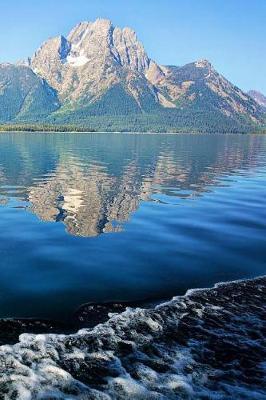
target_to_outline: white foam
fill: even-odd
[[[260,313],[252,315],[244,313],[246,302],[237,301],[232,309],[232,298],[241,295],[241,290],[246,290],[246,285],[252,285],[252,281],[216,285],[216,289],[209,289],[189,292],[187,296],[179,297],[152,310],[134,309],[128,308],[124,313],[115,315],[107,322],[92,329],[84,329],[73,335],[32,335],[24,334],[20,336],[20,342],[13,346],[0,346],[0,398],[2,387],[7,391],[6,398],[26,400],[31,399],[83,399],[87,398],[103,400],[118,399],[148,399],[207,398],[223,400],[230,398],[239,399],[265,398],[262,388],[255,385],[248,387],[237,381],[227,382],[223,375],[223,367],[213,367],[198,362],[194,355],[200,355],[206,351],[213,352],[215,348],[208,348],[208,338],[218,335],[219,340],[234,338],[236,347],[240,342],[240,347],[252,345],[252,340],[245,334],[244,323],[254,324],[257,335],[262,323]],[[185,342],[177,340],[182,332],[179,327],[184,320],[193,324]],[[244,291],[245,300],[256,301],[252,293],[250,297]],[[230,323],[221,325],[224,317],[230,316]],[[258,283],[254,290],[259,293],[264,286]],[[236,369],[234,362],[229,365],[233,373]],[[204,321],[203,338],[198,335],[202,328]],[[221,307],[216,305],[216,301],[221,302]],[[216,328],[214,322],[216,317],[218,321]],[[233,335],[229,334],[231,324]],[[225,376],[231,375],[226,369]],[[260,341],[256,338],[256,347]],[[212,295],[215,302],[212,305]]]

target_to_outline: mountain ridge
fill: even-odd
[[[249,90],[251,91],[248,91],[249,96],[253,98],[258,104],[266,110],[266,96],[262,93],[259,91],[253,90]]]
[[[187,129],[204,130],[225,130],[240,131],[263,124],[264,118],[264,108],[250,96],[242,91],[217,72],[209,61],[204,59],[181,66],[164,66],[158,64],[148,56],[143,45],[138,39],[134,29],[115,27],[109,19],[98,19],[93,22],[82,22],[75,26],[66,37],[62,35],[49,39],[40,46],[30,59],[12,68],[21,68],[27,68],[47,88],[41,93],[47,93],[45,113],[41,108],[38,113],[17,113],[11,121],[30,121],[56,123],[80,123],[89,125],[99,119],[99,127],[108,115],[111,121],[122,119],[117,127],[126,130],[129,120],[136,116],[136,131],[145,125],[145,129],[157,128],[174,131]],[[0,104],[6,102],[6,92],[1,90],[3,78],[0,70]],[[0,115],[0,121],[5,122],[4,115]],[[11,86],[14,81],[10,77]],[[217,122],[215,127],[215,117]]]

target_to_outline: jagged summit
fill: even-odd
[[[262,108],[266,109],[266,96],[260,92],[255,90],[250,90],[248,93],[248,95],[252,97]]]
[[[51,58],[57,57],[63,63],[68,62],[74,66],[79,67],[90,61],[103,61],[104,56],[112,57],[116,62],[122,66],[127,66],[140,72],[144,72],[148,68],[150,61],[142,44],[139,42],[135,31],[127,27],[122,29],[114,26],[110,20],[104,19],[98,19],[94,22],[84,22],[80,23],[73,28],[66,38],[63,36],[52,38],[47,41],[37,50],[32,59],[32,66],[37,68],[40,63],[43,55],[44,57],[49,50]],[[83,58],[83,62],[74,58]]]
[[[134,30],[127,27],[122,28],[114,26],[110,20],[99,18],[93,22],[85,21],[76,25],[67,36],[60,36],[49,39],[40,46],[31,59],[18,65],[27,67],[52,90],[60,101],[60,107],[56,106],[56,112],[51,113],[50,120],[62,123],[66,121],[72,123],[76,121],[87,123],[93,117],[124,117],[144,115],[145,127],[149,120],[158,122],[162,130],[170,124],[171,129],[199,126],[214,130],[216,126],[232,127],[236,130],[241,130],[243,125],[258,124],[264,119],[261,105],[250,96],[242,91],[217,72],[209,60],[201,59],[181,67],[160,65],[150,58]],[[2,85],[8,85],[10,81],[5,78]],[[2,100],[5,103],[5,92],[1,92]]]
[[[139,78],[139,74],[143,74],[149,66],[150,60],[146,53],[142,44],[138,41],[136,33],[131,28],[118,28],[113,26],[110,20],[102,19],[98,19],[94,22],[83,22],[74,27],[66,38],[62,36],[51,39],[44,43],[34,55],[31,61],[31,65],[34,71],[39,74],[57,89],[62,100],[72,102],[84,97],[88,100],[92,100],[93,98],[114,85],[124,81],[129,81]],[[133,97],[137,100],[138,94],[135,90]],[[133,91],[128,88],[129,92]]]
[[[210,61],[206,59],[201,59],[196,61],[193,63],[197,66],[195,67],[202,68],[212,68],[212,65]]]

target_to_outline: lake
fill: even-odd
[[[20,317],[68,319],[81,304],[90,302],[135,301],[158,301],[183,294],[190,288],[210,286],[217,282],[253,277],[265,274],[266,266],[266,135],[179,135],[87,134],[3,133],[0,137],[0,317]]]

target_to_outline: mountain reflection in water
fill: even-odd
[[[208,287],[217,282],[257,276],[265,273],[266,243],[266,135],[163,135],[97,134],[17,134],[7,133],[0,136],[0,317],[28,317],[62,319],[68,318],[82,303],[97,302],[159,300],[178,295],[193,287]]]
[[[156,201],[167,202],[167,196],[173,197],[177,205],[179,199],[192,199],[212,189],[213,185],[224,185],[224,176],[232,176],[240,170],[244,172],[257,165],[260,153],[262,138],[258,136],[223,136],[217,137],[205,136],[195,137],[182,135],[178,136],[140,136],[92,135],[56,135],[52,137],[37,134],[34,138],[30,135],[10,140],[1,139],[2,154],[6,152],[6,160],[9,153],[17,153],[15,164],[10,159],[7,165],[1,156],[0,165],[1,204],[6,206],[11,198],[24,202],[27,210],[32,212],[42,221],[63,223],[68,233],[75,236],[92,237],[105,233],[121,232],[133,213],[139,208],[142,201]],[[44,154],[41,153],[44,145]]]

